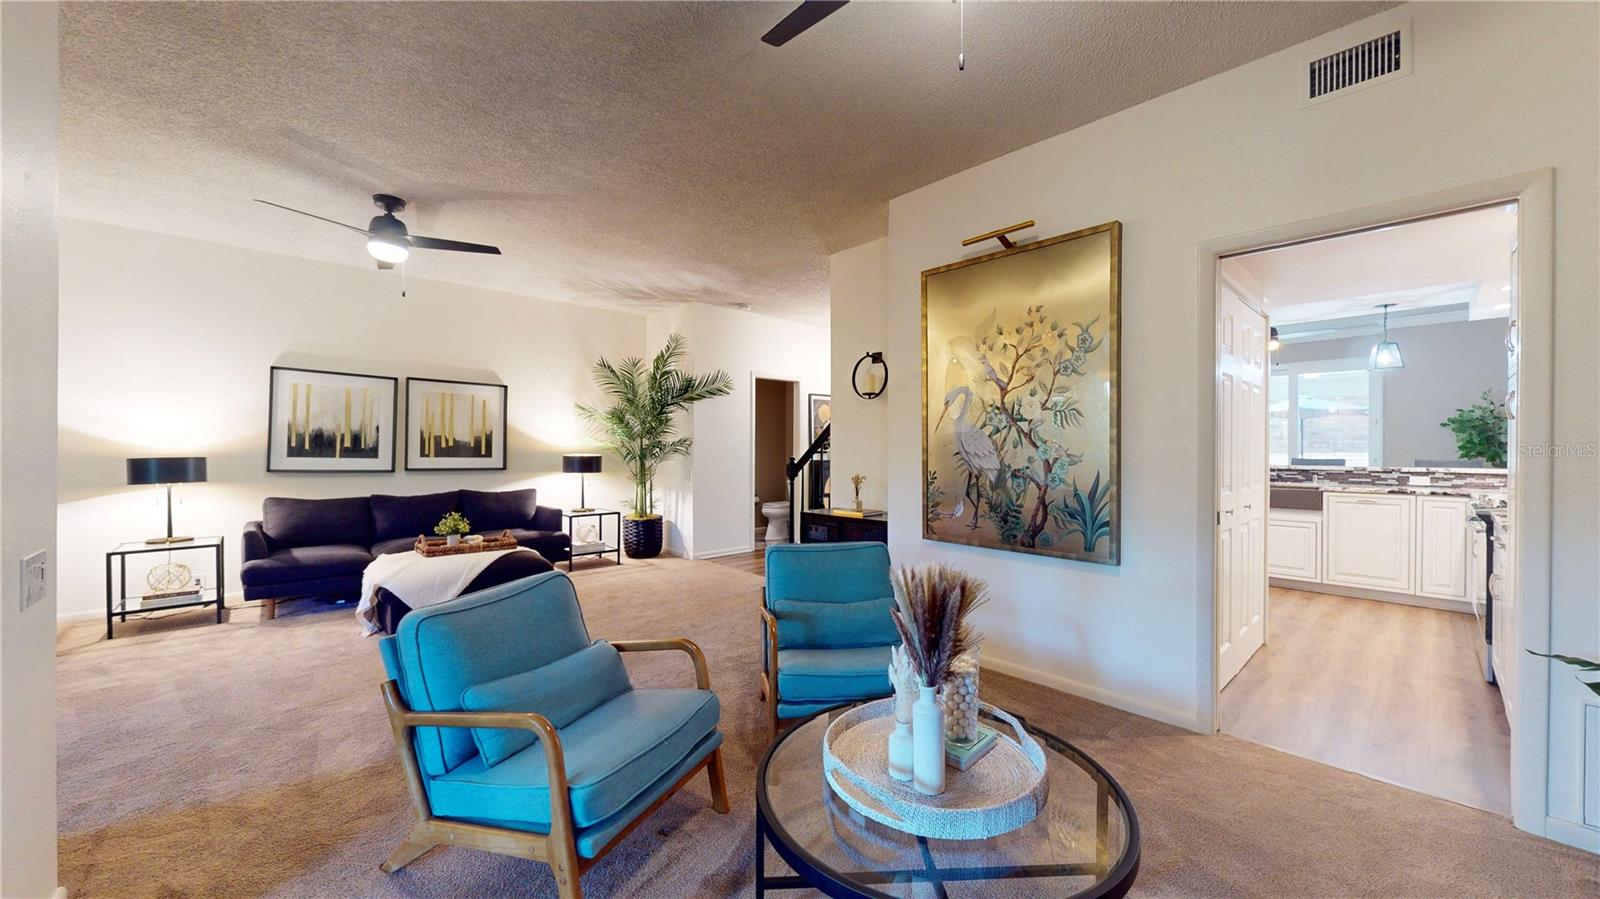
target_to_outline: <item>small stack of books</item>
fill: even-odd
[[[998,733],[993,729],[980,723],[977,737],[969,741],[959,741],[946,739],[945,744],[947,765],[961,771],[966,771],[993,748],[998,738]]]

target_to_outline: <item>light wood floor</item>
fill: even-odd
[[[718,557],[707,561],[764,577],[765,544],[758,544],[757,549],[749,553],[742,553]]]
[[[1267,643],[1221,693],[1222,731],[1325,763],[1489,811],[1509,814],[1509,729],[1497,688],[1483,681],[1475,654],[1479,649],[1472,615],[1273,587],[1271,591]]]

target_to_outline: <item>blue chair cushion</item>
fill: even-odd
[[[433,529],[446,514],[457,509],[459,490],[414,496],[374,495],[370,498],[372,525],[372,542],[381,542],[405,538],[413,540],[419,535],[433,535]]]
[[[631,685],[619,652],[607,642],[597,641],[584,649],[544,666],[471,687],[462,694],[461,706],[468,711],[536,712],[550,720],[559,730],[608,701],[629,690]],[[524,730],[476,727],[471,734],[486,765],[492,767],[537,742],[537,734]]]
[[[714,692],[689,689],[634,689],[612,699],[560,730],[574,823],[579,827],[594,825],[621,810],[681,764],[716,728],[721,710]],[[550,821],[549,783],[543,745],[540,741],[490,768],[479,756],[428,782],[429,800],[435,816],[498,821],[525,828],[548,828]]]
[[[514,581],[411,612],[401,620],[395,645],[402,675],[399,679],[409,706],[416,711],[461,711],[461,697],[468,688],[547,665],[583,649],[591,644],[572,585],[564,573],[553,571]],[[478,750],[469,729],[420,727],[415,730],[419,762],[427,776],[437,777],[471,759],[478,759]]]
[[[778,654],[778,694],[784,702],[840,702],[885,696],[893,692],[887,673],[892,648],[887,645],[838,649],[781,649]]]
[[[336,544],[290,547],[273,552],[265,558],[252,560],[243,564],[240,573],[242,583],[248,586],[255,586],[290,583],[349,575],[360,576],[373,557],[365,546]]]
[[[460,502],[462,514],[469,519],[474,530],[480,532],[530,528],[537,510],[537,489],[532,489],[505,491],[460,490]]]
[[[357,544],[367,547],[372,541],[369,501],[366,497],[327,499],[308,499],[269,497],[263,501],[262,527],[273,549],[331,544]]]
[[[794,648],[841,648],[897,644],[899,636],[890,613],[894,600],[890,596],[878,599],[847,603],[780,600],[772,603],[772,612],[777,621],[778,646],[780,650]]]
[[[847,543],[776,544],[769,547],[766,554],[766,595],[768,604],[783,600],[850,603],[892,596],[889,555],[885,544],[873,542]]]

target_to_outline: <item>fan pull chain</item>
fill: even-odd
[[[406,275],[407,265],[403,261],[400,265],[402,283],[401,298],[405,298],[407,296],[406,289]]]
[[[954,0],[958,6],[958,33],[959,37],[958,56],[958,71],[964,71],[965,65],[964,38],[964,0]]]

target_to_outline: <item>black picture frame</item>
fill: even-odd
[[[399,399],[398,377],[375,374],[274,365],[269,367],[269,390],[266,470],[270,473],[336,473],[341,474],[394,473]],[[287,436],[291,433],[309,440],[312,430],[300,426],[299,411],[281,408],[279,386],[280,376],[286,373],[300,373],[318,381],[349,379],[348,389],[363,386],[360,382],[371,382],[368,388],[379,390],[374,410],[365,414],[369,420],[374,419],[376,452],[373,459],[335,457],[335,461],[343,464],[323,464],[328,457],[315,455],[295,455],[288,439],[281,448],[276,442],[281,430]],[[387,432],[382,426],[382,409],[377,407],[386,389],[388,400]],[[297,383],[289,400],[299,409],[299,392]],[[308,409],[305,413],[309,425],[310,413]]]
[[[435,378],[407,377],[405,392],[407,430],[404,445],[406,471],[507,471],[509,451],[506,445],[508,412],[508,389],[506,384]],[[443,457],[426,455],[423,445],[428,439],[429,409],[419,410],[413,387],[423,388],[428,385],[452,385],[471,389],[463,393],[478,399],[494,398],[498,405],[496,426],[492,433],[499,437],[488,444],[493,448],[489,457],[454,454],[475,452],[469,447],[478,439],[469,435],[464,448],[460,439],[452,438],[458,447]],[[469,412],[467,431],[471,432],[476,413]],[[459,413],[452,412],[452,418],[459,422]]]

